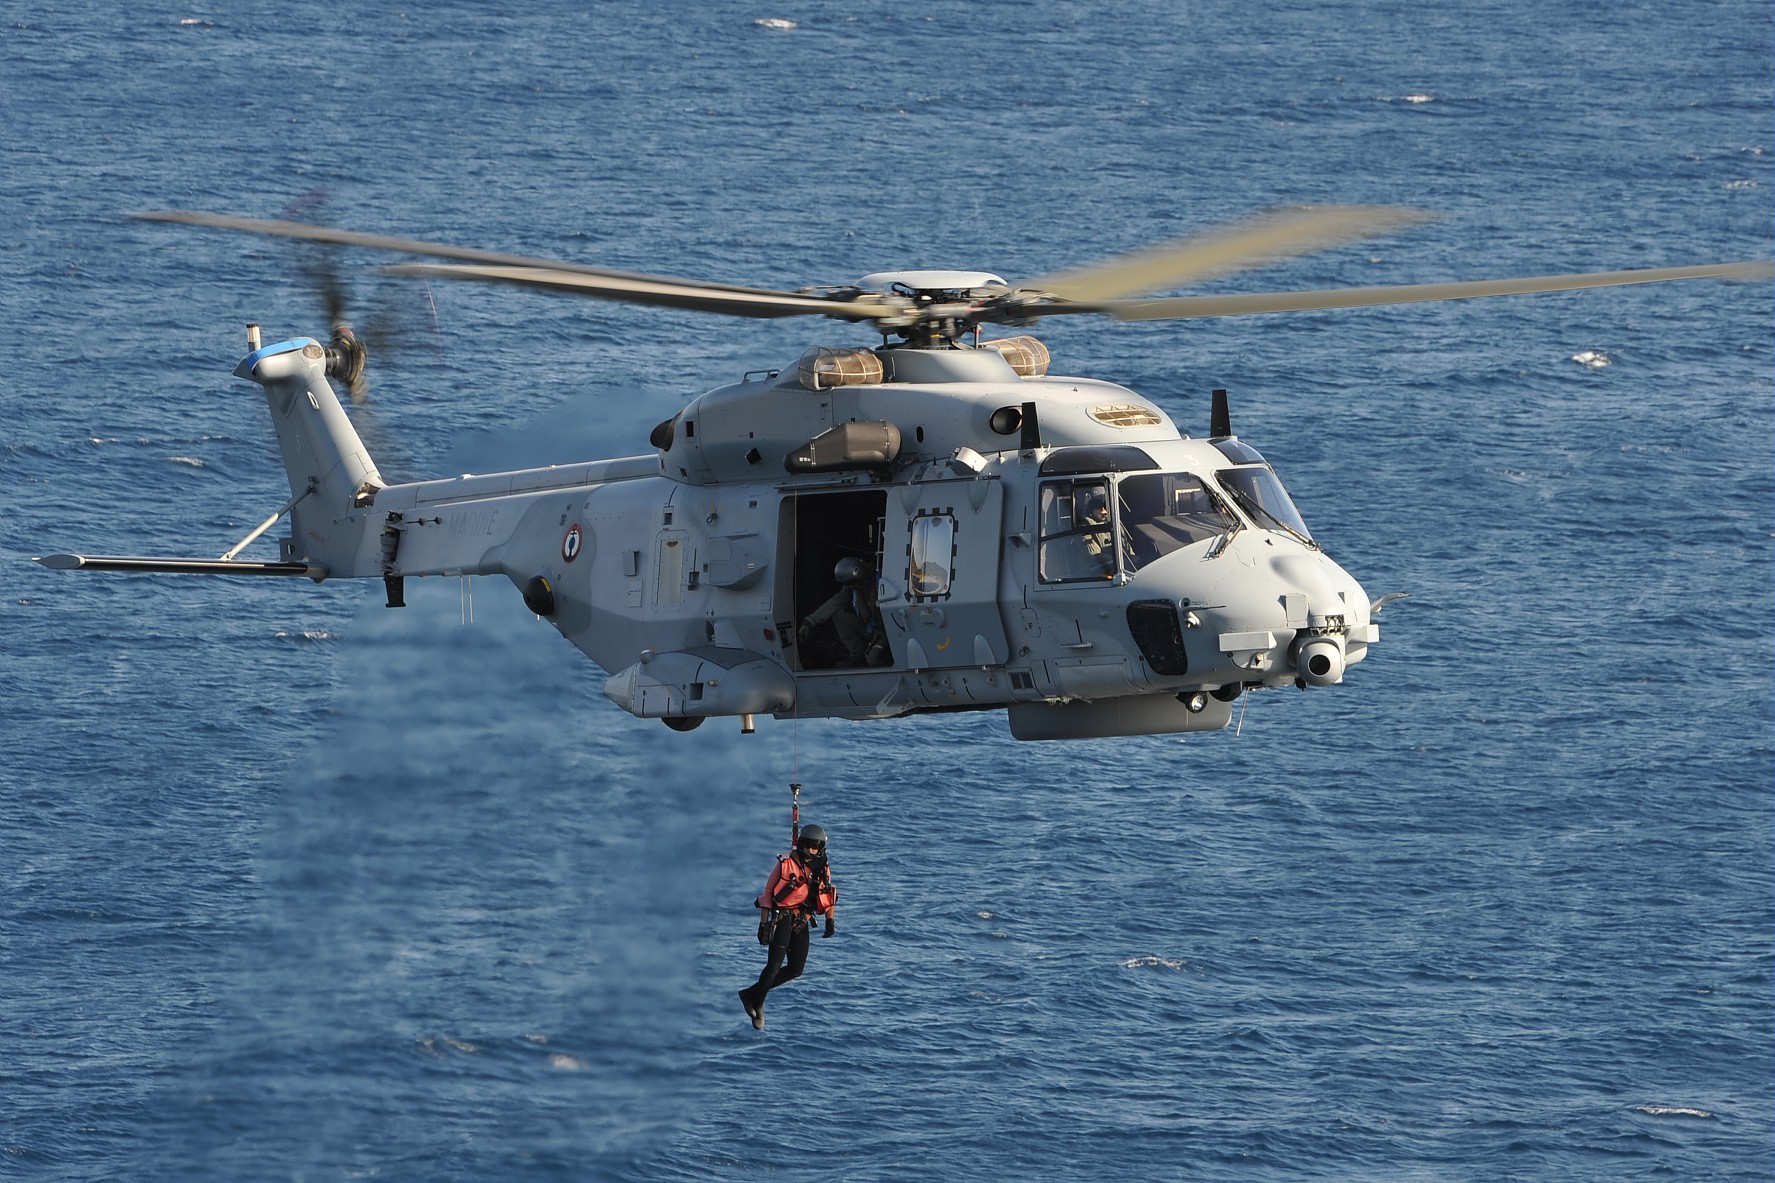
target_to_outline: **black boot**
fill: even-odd
[[[765,1024],[763,1005],[763,996],[758,994],[756,985],[740,990],[738,994],[745,1012],[751,1020],[754,1029],[762,1030]]]

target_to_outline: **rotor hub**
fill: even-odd
[[[928,349],[953,347],[960,337],[974,330],[983,319],[999,319],[988,314],[1013,291],[1003,278],[988,272],[945,270],[912,270],[873,273],[862,278],[850,292],[853,298],[870,293],[887,293],[901,302],[901,314],[874,318],[874,325],[884,338],[897,335],[904,343],[903,347]]]

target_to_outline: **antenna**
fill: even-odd
[[[1036,403],[1032,401],[1022,403],[1019,425],[1021,430],[1020,441],[1020,451],[1029,452],[1042,447],[1042,441]]]

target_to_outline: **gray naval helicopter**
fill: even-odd
[[[927,712],[1004,709],[1017,739],[1075,739],[1226,728],[1239,695],[1263,687],[1336,685],[1379,639],[1378,602],[1320,548],[1270,465],[1232,430],[1224,392],[1214,391],[1208,439],[1190,438],[1148,398],[1110,381],[1050,375],[1048,349],[1030,335],[982,341],[981,325],[1025,326],[1045,316],[1095,314],[1133,321],[1339,308],[1702,278],[1768,278],[1768,261],[1485,281],[1265,294],[1153,298],[1143,295],[1389,231],[1422,219],[1415,211],[1375,207],[1307,207],[1281,211],[1152,250],[1015,284],[974,271],[883,271],[843,288],[788,292],[681,280],[284,222],[173,210],[141,217],[452,260],[383,268],[392,274],[516,284],[598,298],[748,317],[820,316],[872,327],[879,347],[813,347],[795,364],[705,392],[653,430],[647,455],[392,485],[378,471],[333,388],[361,383],[366,350],[351,329],[260,346],[255,332],[235,374],[263,388],[292,492],[280,510],[218,561],[59,554],[37,560],[53,568],[383,579],[391,608],[402,604],[406,577],[505,575],[527,605],[609,674],[603,692],[629,712],[687,731],[711,716],[831,717],[873,719]],[[235,556],[288,513],[279,562],[249,562]]]

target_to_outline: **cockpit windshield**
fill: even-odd
[[[1239,527],[1238,520],[1199,477],[1185,473],[1124,475],[1117,486],[1121,524],[1127,544],[1124,557],[1131,571],[1172,552],[1204,540],[1229,534]]]
[[[1216,479],[1238,506],[1248,514],[1260,528],[1277,529],[1294,535],[1304,542],[1312,543],[1311,536],[1303,520],[1279,480],[1266,465],[1221,470],[1216,473]]]
[[[1227,537],[1241,529],[1241,520],[1204,478],[1187,473],[1139,473],[1120,477],[1094,476],[1043,482],[1041,493],[1041,534],[1039,569],[1042,582],[1113,580],[1119,570],[1128,575],[1166,555],[1206,540]]]

